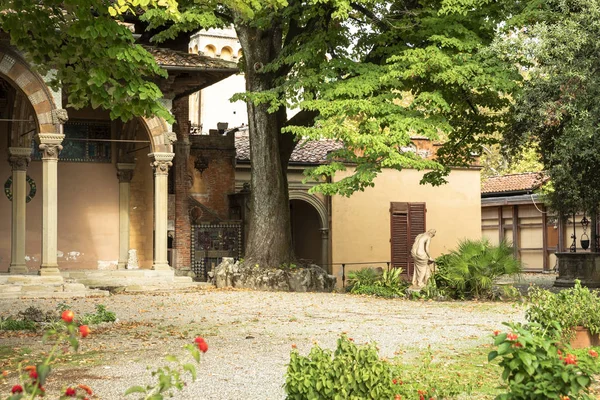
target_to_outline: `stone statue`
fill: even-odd
[[[431,238],[435,237],[436,231],[434,228],[417,236],[411,250],[411,254],[414,260],[414,271],[411,289],[420,289],[424,287],[432,274],[432,268],[434,261],[431,257],[429,249]]]

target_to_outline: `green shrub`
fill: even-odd
[[[545,328],[549,329],[553,327],[555,322],[559,324],[562,328],[561,335],[568,337],[572,336],[573,330],[576,326],[582,326],[586,328],[593,334],[600,333],[600,298],[597,291],[591,291],[586,287],[582,287],[580,281],[576,279],[574,288],[562,290],[556,294],[549,291],[536,287],[531,287],[528,292],[529,296],[529,306],[526,312],[526,317],[528,321],[538,323]]]
[[[37,329],[38,325],[36,322],[28,320],[20,320],[14,319],[11,317],[6,318],[0,318],[0,330],[5,331],[15,331],[28,330],[33,331]]]
[[[493,298],[493,285],[501,276],[519,274],[523,270],[520,261],[514,258],[512,246],[503,241],[497,246],[490,245],[488,239],[481,240],[466,240],[459,243],[458,249],[440,257],[436,261],[436,272],[434,276],[435,285],[439,291],[455,299],[476,298]]]
[[[332,354],[331,350],[323,349],[318,346],[313,347],[308,356],[301,356],[296,350],[292,350],[290,362],[287,369],[285,388],[288,399],[319,399],[323,400],[332,399],[394,399],[392,368],[389,363],[380,359],[375,344],[356,346],[346,335],[338,339],[336,351]]]
[[[408,286],[401,278],[403,269],[399,268],[394,268],[383,271],[380,275],[376,270],[371,268],[365,268],[360,270],[349,273],[348,285],[346,289],[350,293],[355,294],[372,295],[382,297],[391,298],[404,297],[405,288]]]
[[[495,332],[494,344],[498,348],[489,354],[488,360],[491,361],[498,357],[502,358],[499,364],[503,369],[502,379],[507,382],[508,393],[497,396],[496,400],[515,400],[578,399],[595,399],[590,393],[589,388],[593,382],[594,375],[600,373],[600,365],[598,361],[598,353],[592,350],[578,357],[574,355],[569,347],[558,348],[561,338],[558,334],[560,327],[547,330],[539,324],[532,324],[525,326],[518,324],[505,324],[511,328],[511,332],[507,333]]]
[[[405,296],[401,288],[391,288],[375,284],[373,285],[365,286],[361,286],[352,290],[350,293],[360,295],[369,295],[388,298],[397,298]]]
[[[380,278],[380,274],[378,274],[376,270],[372,268],[364,268],[357,271],[353,271],[348,274],[348,277],[346,290],[352,293],[353,291],[358,289],[362,286],[373,286]]]
[[[105,322],[112,322],[116,321],[116,315],[113,311],[108,311],[104,305],[98,304],[96,307],[96,313],[87,313],[78,320],[81,325],[96,325]]]

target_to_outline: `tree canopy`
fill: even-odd
[[[0,24],[15,45],[43,70],[56,70],[53,85],[61,84],[68,89],[70,106],[79,107],[87,102],[111,110],[111,117],[127,120],[135,115],[156,114],[170,118],[157,100],[162,96],[152,79],[164,74],[139,43],[170,43],[201,29],[234,24],[244,54],[240,65],[246,76],[246,92],[238,95],[248,103],[250,146],[252,167],[249,232],[245,258],[249,263],[276,266],[293,260],[286,172],[291,152],[300,137],[315,139],[327,138],[343,141],[345,148],[330,155],[332,163],[312,169],[311,177],[330,176],[352,164],[354,172],[340,181],[326,181],[313,188],[327,194],[347,195],[371,186],[382,168],[429,170],[422,181],[441,185],[452,166],[470,166],[473,155],[481,152],[481,144],[490,144],[510,126],[511,94],[518,89],[521,76],[514,60],[493,48],[494,39],[506,21],[532,2],[467,0],[233,0],[225,2],[202,0],[119,0],[115,3],[96,0],[3,0]],[[414,135],[442,141],[435,160],[426,160],[406,149]],[[286,113],[289,109],[299,110],[291,119]],[[132,29],[142,36],[134,40]]]
[[[600,79],[597,73],[600,63],[600,27],[598,23],[600,16],[600,3],[596,0],[553,0],[547,2],[547,10],[544,19],[530,25],[522,34],[526,37],[524,51],[531,60],[523,92],[516,99],[516,109],[515,124],[506,136],[507,142],[514,149],[519,149],[522,144],[534,140],[539,142],[541,160],[552,181],[552,187],[547,196],[552,208],[564,213],[582,211],[595,212],[600,202],[600,176],[597,171],[600,164],[600,106],[597,99],[600,94]]]

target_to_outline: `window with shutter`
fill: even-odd
[[[392,202],[390,208],[391,242],[391,262],[393,267],[401,267],[408,278],[412,277],[414,270],[414,263],[410,251],[416,236],[426,231],[426,203]]]

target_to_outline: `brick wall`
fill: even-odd
[[[195,165],[199,159],[205,163],[206,169],[201,172],[197,169],[193,168],[193,184],[190,190],[191,196],[202,205],[201,212],[198,216],[197,221],[229,220],[229,204],[228,195],[234,193],[235,189],[235,147],[233,133],[224,136],[215,131],[211,131],[211,135],[191,136],[191,144],[189,164]]]
[[[174,218],[173,263],[172,267],[178,270],[189,270],[191,266],[191,227],[189,214],[188,193],[190,182],[188,162],[190,145],[189,144],[189,100],[187,96],[174,101],[172,111],[176,121],[172,129],[177,136],[177,140],[174,145],[175,156],[174,160],[175,188],[174,204],[170,201],[169,206],[172,210],[171,214]]]

